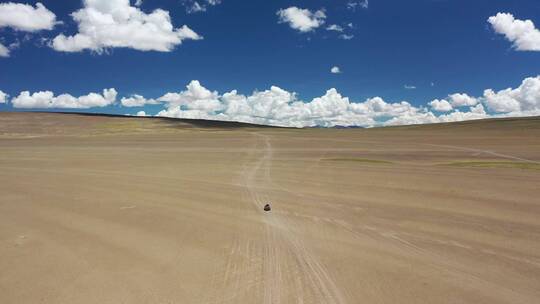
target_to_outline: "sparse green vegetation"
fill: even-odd
[[[457,162],[448,163],[443,165],[455,167],[464,167],[487,168],[512,168],[534,170],[540,170],[540,163],[525,162],[503,161],[455,161]]]
[[[131,133],[154,132],[164,132],[185,131],[189,128],[180,129],[176,128],[176,130],[173,125],[171,125],[159,120],[144,119],[138,118],[124,118],[121,120],[105,123],[98,124],[93,131],[93,133],[101,135],[106,134]]]

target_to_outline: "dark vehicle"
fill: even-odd
[[[266,204],[264,207],[264,211],[271,211],[271,209],[270,204]]]

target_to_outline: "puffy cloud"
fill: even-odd
[[[0,89],[0,104],[7,103],[7,99],[8,95],[2,91]]]
[[[9,57],[10,55],[10,51],[7,47],[0,43],[0,57]]]
[[[452,106],[455,107],[473,106],[477,104],[478,100],[477,99],[466,94],[461,94],[457,93],[449,96],[449,99]]]
[[[122,98],[121,101],[122,106],[129,107],[141,107],[148,104],[159,104],[160,102],[154,99],[147,99],[140,95],[134,94],[133,96],[127,97]]]
[[[488,20],[495,32],[504,35],[508,40],[512,42],[516,50],[523,51],[540,51],[540,30],[536,28],[532,20],[523,20],[515,19],[513,15],[508,13],[498,13],[498,14],[489,18]]]
[[[56,51],[77,52],[87,49],[100,53],[109,48],[122,47],[145,51],[153,51],[168,52],[172,50],[184,40],[188,39],[197,40],[203,38],[185,25],[179,28],[174,28],[170,19],[169,12],[161,9],[157,9],[147,15],[137,7],[131,6],[129,0],[84,0],[84,7],[70,15],[78,24],[79,32],[72,36],[59,35],[54,38],[51,45]]]
[[[475,113],[485,114],[484,105],[491,113],[495,113],[496,115],[509,113],[510,115],[519,116],[537,113],[540,112],[540,76],[525,78],[519,87],[514,89],[510,88],[496,92],[492,89],[485,90],[483,96],[479,97],[472,97],[466,94],[460,93],[449,95],[447,99],[441,100],[434,100],[429,105],[436,111],[446,112],[459,107],[469,107],[470,111]]]
[[[141,117],[146,117],[147,115],[145,111],[138,111],[136,114],[136,116]]]
[[[282,126],[299,127],[320,126],[324,127],[339,126],[362,126],[367,127],[385,125],[394,125],[451,122],[496,117],[540,115],[540,77],[525,79],[519,88],[503,90],[497,93],[487,89],[485,96],[476,98],[465,94],[452,94],[446,99],[434,100],[429,103],[430,109],[422,106],[414,106],[405,101],[390,103],[379,97],[370,98],[362,102],[354,102],[343,96],[335,89],[330,89],[322,96],[306,102],[298,99],[296,94],[274,86],[264,91],[256,91],[247,96],[240,94],[235,90],[221,95],[217,92],[209,90],[196,81],[192,81],[183,92],[175,93],[168,93],[158,99],[165,103],[165,109],[158,113],[158,116],[233,121]],[[488,113],[485,107],[493,112]],[[432,111],[445,113],[436,114]]]
[[[167,103],[169,108],[179,107],[180,108],[186,108],[189,110],[199,110],[211,113],[218,111],[223,107],[218,99],[220,95],[216,92],[212,92],[201,85],[199,81],[193,80],[186,87],[187,90],[177,93],[168,93],[159,98],[158,101]]]
[[[135,5],[136,6],[138,7],[142,5],[143,1],[144,0],[136,0]]]
[[[43,30],[52,30],[56,22],[56,15],[49,10],[41,3],[36,3],[35,9],[32,5],[10,2],[5,3],[0,3],[0,27],[10,27],[22,31],[33,32]]]
[[[18,3],[9,2],[5,3],[0,3],[0,28],[5,27],[10,27],[18,31],[33,32],[44,30],[49,30],[53,29],[56,23],[56,15],[50,11],[42,4],[37,2],[35,8],[31,5]],[[10,49],[16,48],[18,46],[18,42],[12,44],[8,47],[0,43],[0,57],[10,57]]]
[[[198,81],[192,80],[183,91],[167,93],[157,99],[148,99],[139,95],[122,98],[121,103],[127,107],[158,103],[162,103],[165,108],[156,115],[168,117],[233,121],[291,127],[371,126],[449,122],[496,117],[507,117],[540,115],[540,76],[525,79],[519,87],[507,89],[496,92],[492,89],[486,90],[482,97],[472,97],[466,94],[453,94],[444,99],[437,99],[428,103],[429,107],[415,106],[406,101],[388,102],[379,96],[361,101],[353,101],[342,95],[335,89],[330,89],[322,96],[306,101],[299,99],[296,94],[275,86],[263,91],[256,91],[248,95],[244,95],[235,90],[223,94],[207,89]],[[35,93],[23,92],[11,100],[14,107],[19,108],[85,108],[106,106],[115,102],[117,93],[114,89],[108,89],[101,94],[91,93],[85,96],[75,97],[65,94],[55,97],[53,93],[48,91]],[[136,115],[148,115],[143,111],[139,111]]]
[[[315,98],[309,102],[305,102],[298,99],[295,93],[284,90],[276,86],[264,91],[257,91],[248,96],[240,94],[235,90],[221,95],[217,92],[206,89],[197,81],[192,81],[186,88],[186,90],[178,93],[168,93],[157,99],[166,103],[166,109],[158,113],[158,116],[235,121],[272,125],[297,127],[316,126],[370,126],[381,124],[383,120],[397,116],[415,113],[420,110],[406,102],[388,103],[378,96],[360,103],[355,103],[344,97],[335,89],[328,90],[323,96]]]
[[[410,125],[421,124],[436,123],[440,122],[437,116],[431,112],[416,112],[414,113],[406,113],[398,117],[394,117],[390,119],[383,124],[386,126]]]
[[[453,122],[471,120],[488,118],[490,116],[483,111],[482,105],[478,105],[478,106],[470,108],[470,111],[466,112],[462,112],[458,110],[451,113],[438,116],[431,112],[427,112],[423,111],[406,113],[403,115],[397,116],[385,122],[384,125],[390,126],[433,123]]]
[[[279,23],[288,23],[290,27],[297,30],[301,32],[309,32],[319,27],[325,23],[326,16],[324,10],[320,10],[313,12],[307,9],[302,9],[294,6],[286,9],[281,9],[276,13],[279,17]]]
[[[429,103],[429,106],[434,110],[438,112],[448,112],[452,110],[453,108],[451,104],[446,100],[442,99],[443,100],[435,99]]]
[[[67,94],[62,94],[58,96],[54,96],[54,93],[50,91],[44,91],[36,92],[32,94],[28,91],[23,91],[16,97],[11,100],[13,107],[18,108],[64,108],[85,109],[95,107],[104,107],[112,104],[116,101],[117,91],[112,87],[111,89],[105,89],[102,94],[92,93],[83,96],[77,97]]]
[[[480,104],[476,105],[478,106],[470,107],[468,112],[464,112],[457,110],[451,113],[443,115],[437,117],[438,122],[452,122],[469,120],[482,119],[490,117],[485,111],[483,106]]]
[[[432,109],[438,112],[447,112],[453,110],[454,108],[465,107],[469,107],[477,105],[479,101],[477,98],[468,95],[463,93],[457,93],[449,95],[447,99],[436,99],[430,102],[429,105]]]
[[[496,92],[491,89],[485,90],[483,100],[485,104],[491,111],[499,113],[511,113],[536,111],[540,110],[540,76],[535,77],[526,78],[518,88],[514,89],[510,88]]]
[[[469,109],[471,113],[480,114],[486,114],[486,112],[484,106],[481,104],[476,104],[478,105],[469,108]]]
[[[330,71],[330,72],[334,74],[338,74],[342,72],[341,71],[339,67],[337,66],[335,66],[331,68]]]

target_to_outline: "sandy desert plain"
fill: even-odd
[[[449,124],[367,129],[292,129],[266,128],[241,124],[149,118],[131,118],[43,113],[0,113],[0,303],[342,303],[540,303],[540,118],[490,120]],[[271,202],[272,212],[261,210],[266,202]]]

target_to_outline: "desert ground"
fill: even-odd
[[[540,118],[507,119],[418,126],[367,129],[301,129],[267,128],[242,124],[150,118],[34,113],[0,113],[0,303],[273,303],[352,303],[540,303]],[[269,213],[262,210],[267,202],[273,207]]]

